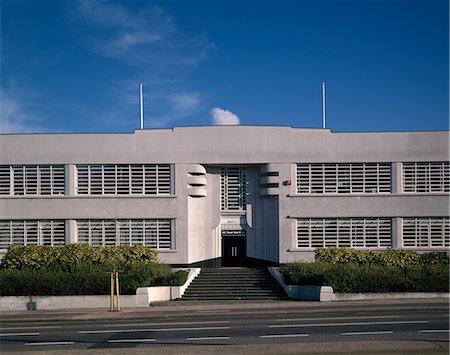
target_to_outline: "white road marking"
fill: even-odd
[[[297,324],[292,324],[272,325],[268,325],[269,328],[288,328],[309,327],[319,327],[342,326],[352,326],[375,325],[381,325],[404,324],[425,324],[430,322],[428,321],[388,321],[384,322],[366,322],[344,323],[319,323]]]
[[[299,337],[306,337],[310,335],[311,334],[303,333],[301,334],[290,334],[268,335],[263,335],[259,337],[261,338],[282,338]]]
[[[318,320],[316,321],[335,320],[341,320],[362,319],[373,319],[394,318],[400,318],[400,316],[356,316],[354,317],[337,317],[317,318],[306,318],[286,319],[278,319],[275,321],[280,322],[301,321],[311,321]]]
[[[29,329],[35,329],[39,330],[44,329],[54,329],[61,328],[61,326],[40,326],[42,327],[34,326],[25,326],[23,327],[0,327],[0,331],[7,330],[12,330]]]
[[[228,336],[224,336],[222,337],[202,337],[190,338],[186,338],[186,340],[190,341],[194,341],[211,340],[226,340],[231,338]]]
[[[418,332],[423,333],[446,333],[450,332],[450,330],[418,330]]]
[[[119,339],[115,340],[108,340],[109,343],[130,343],[147,342],[154,342],[157,340],[155,339]]]
[[[341,333],[341,335],[345,336],[362,335],[372,335],[387,334],[391,334],[395,332],[391,331],[374,331],[372,332],[353,332]]]
[[[37,336],[41,333],[35,332],[31,333],[4,333],[0,334],[0,337],[15,336]]]
[[[114,333],[147,332],[161,332],[182,331],[186,331],[209,330],[223,330],[230,329],[230,327],[197,327],[195,328],[171,328],[143,329],[131,329],[109,330],[102,330],[82,331],[78,331],[79,334],[93,334]]]
[[[24,345],[29,346],[39,346],[56,345],[71,345],[76,343],[72,341],[61,341],[59,342],[43,342],[27,343]]]
[[[168,323],[170,322],[150,323],[144,323],[122,324],[107,324],[103,326],[106,327],[124,327],[133,326],[135,327],[136,325],[143,326],[158,326],[171,325],[169,326],[178,325],[185,325],[206,324],[227,324],[231,322],[229,321],[209,321],[201,322],[197,321],[193,321],[191,322],[174,322]]]

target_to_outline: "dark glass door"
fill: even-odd
[[[222,266],[244,266],[246,259],[246,236],[245,231],[222,231]]]

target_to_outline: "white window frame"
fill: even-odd
[[[419,249],[438,249],[449,250],[450,246],[450,217],[412,217],[408,218],[403,218],[402,229],[402,245],[404,248]]]
[[[389,194],[392,190],[392,163],[365,163],[296,163],[296,194]]]
[[[78,164],[76,167],[76,179],[75,190],[77,195],[110,196],[132,195],[161,196],[169,196],[173,194],[173,170],[171,164]]]
[[[402,192],[407,193],[450,193],[450,162],[446,161],[442,161],[440,162],[402,162]]]
[[[296,218],[296,248],[301,249],[313,250],[317,248],[334,247],[349,247],[359,249],[384,250],[392,248],[392,218],[358,218]]]
[[[61,196],[65,194],[65,166],[60,164],[52,164],[48,165],[0,165],[0,197],[9,196]]]
[[[221,198],[221,212],[244,212],[246,209],[246,169],[243,167],[223,167],[221,170],[220,184]]]
[[[77,227],[78,239],[78,243],[86,243],[90,245],[104,246],[111,245],[119,246],[120,245],[128,245],[130,246],[142,244],[156,250],[172,250],[174,246],[173,238],[174,236],[172,219],[120,219],[116,220],[76,220]],[[113,226],[112,230],[116,231],[114,235],[106,233],[106,226]],[[93,231],[100,231],[98,240],[93,239],[96,236]],[[153,244],[147,237],[151,235],[155,237]]]
[[[0,249],[8,248],[11,245],[48,245],[52,246],[65,244],[65,220],[0,220]],[[21,242],[17,243],[18,238]]]

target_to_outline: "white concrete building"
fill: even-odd
[[[244,263],[249,258],[277,263],[312,259],[316,247],[340,246],[377,250],[400,248],[422,251],[449,250],[450,243],[449,200],[450,184],[449,131],[420,132],[334,133],[327,129],[306,129],[287,127],[249,126],[210,126],[206,127],[177,127],[170,129],[141,130],[124,134],[22,134],[0,135],[0,252],[4,253],[10,244],[28,244],[89,243],[95,245],[143,244],[159,250],[159,259],[168,263],[182,265],[215,260],[227,265]]]

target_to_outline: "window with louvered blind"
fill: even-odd
[[[159,250],[169,250],[173,248],[172,237],[172,221],[169,219],[154,219],[136,220],[77,220],[78,240],[79,243],[86,243],[92,245],[136,245],[141,244]]]
[[[245,168],[239,167],[226,167],[221,169],[221,211],[245,211],[246,207],[246,185]]]
[[[0,195],[24,196],[37,195],[64,195],[65,191],[65,172],[64,165],[0,165]]]
[[[78,195],[170,195],[172,191],[171,165],[167,164],[109,164],[107,165],[77,165],[77,179],[76,191]]]
[[[371,194],[380,193],[391,193],[391,163],[299,163],[297,166],[297,193],[302,194],[325,194],[358,193]]]
[[[297,248],[304,248],[344,247],[361,248],[387,249],[391,247],[391,219],[387,218],[321,218],[303,219],[301,218],[297,220]]]
[[[54,246],[60,244],[65,245],[65,222],[62,220],[0,220],[0,248],[8,248],[11,244],[20,245],[26,245],[33,244]]]
[[[420,248],[443,248],[448,249],[450,246],[450,219],[447,217],[436,218],[436,217],[431,218],[421,217],[416,218],[403,218],[403,247]]]
[[[429,193],[450,192],[450,163],[448,162],[402,162],[403,192],[410,193]]]

